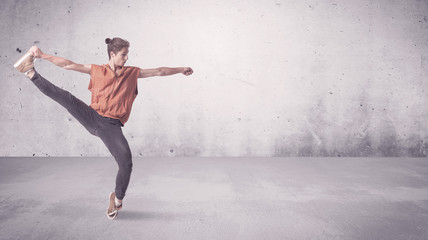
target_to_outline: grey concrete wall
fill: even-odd
[[[5,0],[1,4],[0,88],[1,156],[101,156],[109,154],[101,141],[90,135],[63,109],[37,91],[31,83],[13,69],[12,64],[32,45],[37,45],[46,52],[67,58],[76,62],[102,64],[108,62],[104,38],[118,36],[130,40],[131,46],[128,64],[145,68],[164,66],[192,66],[195,72],[190,78],[178,75],[162,78],[140,79],[138,95],[130,119],[124,129],[134,155],[139,156],[426,156],[428,144],[428,94],[428,0],[369,0],[347,1],[336,0],[214,1],[94,1],[17,1]],[[87,75],[63,70],[44,60],[35,63],[39,72],[54,83],[68,90],[85,102],[90,103],[90,93],[87,89],[89,79]]]

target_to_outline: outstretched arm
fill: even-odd
[[[47,60],[58,66],[63,68],[67,70],[72,70],[77,71],[83,73],[90,74],[91,69],[91,65],[89,64],[78,64],[66,59],[59,57],[43,53],[37,46],[33,46],[29,51],[33,53],[34,58],[39,58]]]
[[[167,76],[175,74],[181,73],[187,76],[191,75],[193,72],[193,70],[189,67],[170,68],[166,67],[159,67],[161,68],[151,69],[140,69],[139,78],[144,78],[156,76]]]

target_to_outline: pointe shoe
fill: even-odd
[[[15,68],[22,73],[26,74],[32,70],[34,69],[34,58],[31,52],[28,52],[18,60],[14,65]]]
[[[116,208],[115,201],[115,192],[111,192],[109,198],[109,206],[106,213],[108,218],[108,219],[112,220],[115,219],[118,213],[118,209]]]

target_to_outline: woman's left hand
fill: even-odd
[[[183,74],[187,76],[191,75],[192,73],[193,75],[193,71],[192,68],[188,67],[185,67],[183,71]]]

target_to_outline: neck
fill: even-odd
[[[111,70],[113,70],[115,72],[117,67],[111,59],[108,64],[110,66]]]

